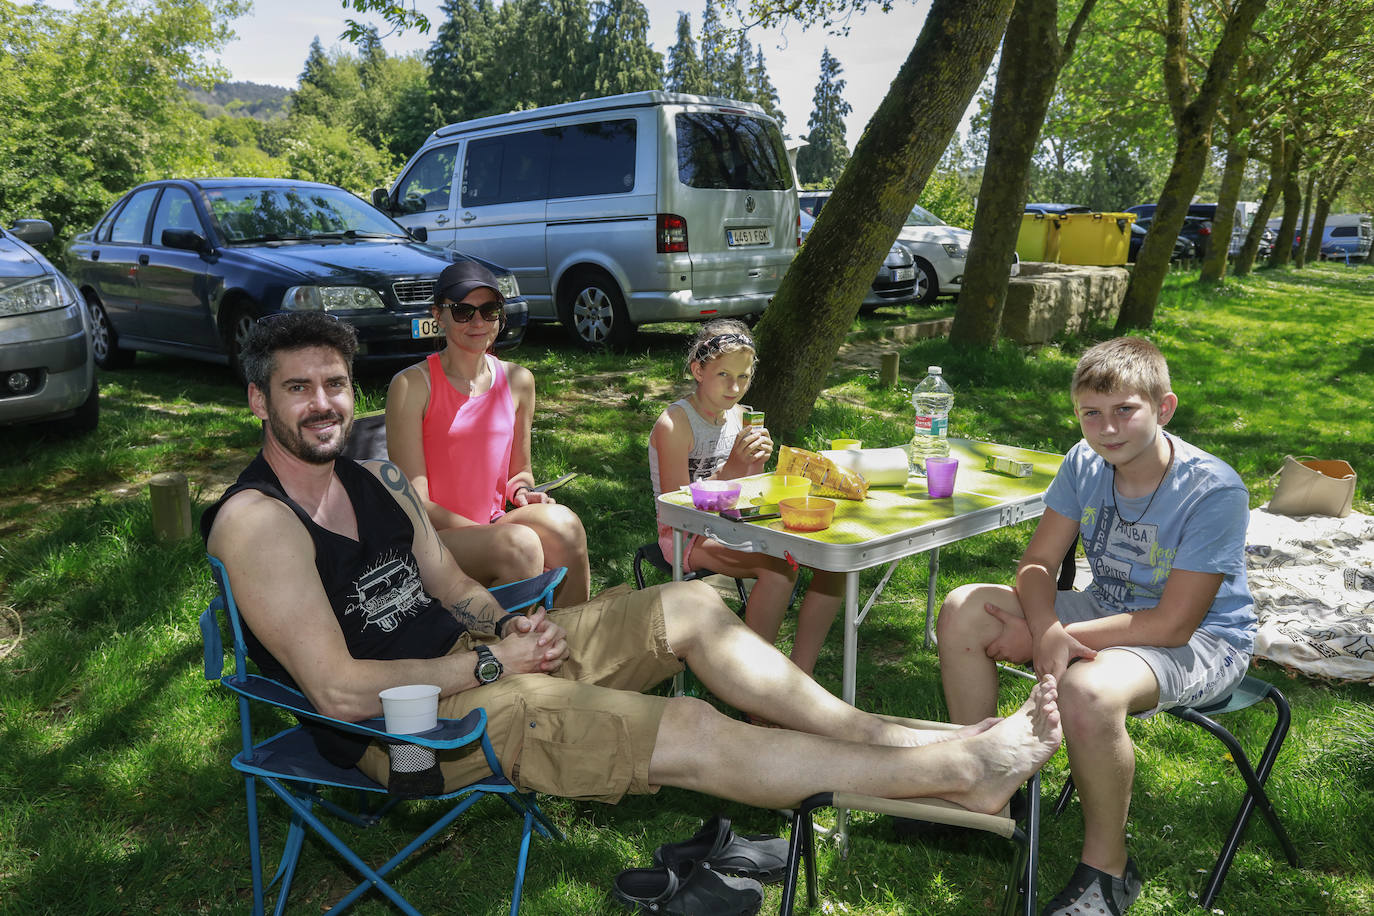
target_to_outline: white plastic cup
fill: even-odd
[[[437,708],[440,689],[437,685],[403,685],[379,691],[379,697],[382,703],[386,731],[395,734],[418,734],[437,727]],[[392,773],[420,773],[435,766],[436,758],[432,749],[422,746],[397,744],[389,747]]]
[[[378,695],[382,703],[386,730],[394,734],[417,734],[436,728],[438,703],[440,688],[434,685],[403,685],[382,690]]]
[[[944,498],[952,496],[959,460],[952,457],[926,457],[925,466],[929,496],[933,498]]]

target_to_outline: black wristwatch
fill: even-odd
[[[479,644],[475,648],[478,658],[474,673],[479,685],[485,685],[497,681],[503,673],[503,667],[501,663],[487,646]]]

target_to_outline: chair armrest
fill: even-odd
[[[398,734],[386,732],[383,718],[377,717],[354,723],[320,714],[303,694],[271,679],[257,675],[241,675],[237,673],[219,680],[225,687],[242,696],[280,708],[308,721],[391,744],[414,744],[440,750],[458,748],[479,740],[485,732],[486,714],[483,708],[476,708],[461,719],[439,719],[436,727],[420,735]]]

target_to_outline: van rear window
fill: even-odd
[[[685,185],[696,188],[744,190],[785,190],[791,187],[791,176],[780,132],[772,122],[748,116],[714,112],[677,113],[676,124],[679,179]]]

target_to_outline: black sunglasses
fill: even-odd
[[[448,308],[453,321],[457,323],[467,323],[471,321],[476,313],[480,312],[482,319],[488,322],[500,321],[505,307],[500,303],[490,303],[478,306],[461,303],[440,303],[439,308]]]

